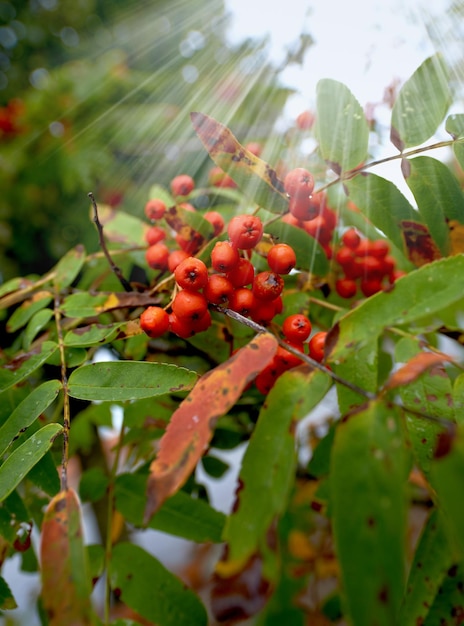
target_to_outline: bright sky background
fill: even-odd
[[[226,6],[233,16],[229,33],[230,41],[237,42],[246,37],[257,37],[270,36],[270,53],[273,60],[284,60],[286,49],[297,40],[301,32],[309,33],[317,43],[306,52],[305,67],[291,66],[282,75],[287,85],[300,89],[302,95],[291,99],[288,112],[295,114],[314,103],[317,81],[321,78],[332,78],[344,82],[363,105],[370,101],[381,100],[384,89],[394,78],[407,79],[422,61],[434,52],[421,17],[426,13],[425,0],[305,0],[226,0]],[[436,0],[434,4],[434,11],[438,11],[444,0]]]

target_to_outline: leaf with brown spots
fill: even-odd
[[[182,238],[188,241],[196,240],[198,244],[198,248],[202,246],[206,242],[212,238],[213,234],[213,226],[206,220],[202,216],[199,212],[187,210],[181,205],[173,205],[165,211],[164,218],[171,228],[177,232]]]
[[[414,381],[425,372],[437,365],[447,362],[453,362],[452,358],[442,353],[430,352],[420,352],[397,370],[391,375],[385,385],[385,389],[394,389],[398,387],[406,385]]]
[[[161,439],[157,458],[151,463],[147,489],[147,502],[145,510],[144,520],[147,524],[150,519],[168,497],[174,494],[185,482],[205,451],[211,439],[217,419],[228,412],[238,399],[246,386],[273,358],[278,345],[275,337],[269,333],[264,333],[254,338],[251,342],[239,350],[227,361],[221,364],[200,378],[191,392],[174,413],[165,433]]]
[[[80,503],[76,494],[71,488],[58,494],[48,504],[42,527],[40,550],[42,585],[42,603],[50,626],[93,626],[96,622],[91,603],[91,585],[86,558],[86,551],[84,545]]]
[[[209,116],[198,112],[191,112],[191,120],[194,128],[213,161],[220,167],[227,172],[242,190],[259,205],[274,213],[282,213],[288,211],[288,200],[284,190],[283,183],[278,177],[276,172],[264,161],[243,147],[227,127]]]
[[[403,220],[401,223],[402,234],[410,261],[419,267],[441,258],[442,256],[428,229],[425,225],[418,222],[407,220]]]

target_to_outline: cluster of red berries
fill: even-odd
[[[331,243],[338,220],[336,212],[327,206],[327,197],[324,191],[314,192],[314,179],[311,173],[305,168],[295,168],[287,173],[284,179],[284,188],[289,198],[289,213],[283,217],[283,221],[304,230],[319,243],[326,253],[327,258],[332,258],[332,250]]]
[[[296,313],[286,317],[282,325],[282,331],[286,343],[294,349],[302,353],[306,352],[305,348],[312,359],[321,362],[324,358],[324,349],[327,332],[322,331],[316,332],[311,337],[312,327],[311,322],[307,316],[300,313]],[[301,359],[294,353],[279,345],[273,359],[258,375],[255,380],[255,384],[258,390],[263,394],[267,394],[274,385],[276,381],[284,372],[301,364]]]
[[[385,239],[371,240],[361,237],[355,228],[350,228],[343,233],[340,246],[335,255],[335,259],[342,269],[343,274],[336,280],[335,285],[336,292],[342,297],[348,299],[354,297],[358,291],[358,286],[363,296],[368,297],[382,290],[386,282],[391,284],[405,273],[396,269],[396,261],[390,254],[390,245]]]

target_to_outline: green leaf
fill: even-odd
[[[48,451],[31,469],[28,474],[28,480],[35,484],[39,489],[50,496],[54,496],[60,491],[60,477],[52,452]],[[38,429],[35,424],[34,427]]]
[[[7,331],[12,333],[27,324],[32,317],[39,311],[48,306],[53,299],[49,291],[41,291],[34,295],[31,299],[24,302],[14,311],[7,323]]]
[[[220,478],[229,470],[230,466],[226,463],[217,457],[209,454],[207,456],[203,456],[201,461],[203,468],[208,475],[216,479]]]
[[[460,165],[464,170],[464,114],[452,114],[446,120],[446,131],[451,134],[456,141],[453,145],[454,154]]]
[[[146,619],[161,626],[206,626],[208,622],[206,610],[196,595],[160,563],[157,559],[135,544],[125,543],[118,543],[113,550],[110,575],[112,588],[118,590],[122,601]]]
[[[50,380],[33,389],[31,393],[19,404],[0,428],[0,459],[4,455],[11,442],[30,426],[56,398],[61,388],[61,383],[57,380]]]
[[[431,463],[431,482],[435,490],[438,504],[444,515],[448,527],[451,533],[451,538],[456,541],[461,551],[461,557],[464,552],[464,501],[462,497],[462,478],[464,474],[464,435],[463,430],[460,425],[454,437],[450,432],[442,434],[442,445],[437,445],[434,458]]]
[[[17,608],[17,605],[10,588],[6,581],[5,581],[3,577],[0,577],[0,610],[11,610]]]
[[[191,389],[198,378],[195,372],[170,364],[147,362],[129,362],[118,361],[114,362],[103,362],[84,365],[73,371],[69,379],[69,395],[76,398],[85,400],[116,401],[134,400],[148,397],[152,397]]]
[[[86,257],[86,253],[85,249],[82,245],[78,245],[73,249],[67,252],[59,261],[53,270],[54,276],[54,282],[56,287],[61,290],[71,285],[83,267]]]
[[[107,491],[110,482],[108,476],[101,467],[92,467],[82,473],[79,485],[79,497],[84,502],[95,502],[103,498]]]
[[[21,277],[16,277],[9,280],[0,286],[0,298],[8,294],[31,286],[35,282],[32,280],[27,278]]]
[[[0,501],[4,499],[12,492],[28,473],[33,466],[41,459],[50,448],[56,438],[62,431],[62,426],[58,424],[48,424],[35,433],[9,455],[6,460],[0,468]]]
[[[87,347],[97,345],[103,345],[113,340],[117,335],[119,330],[124,326],[125,322],[116,323],[107,325],[99,324],[93,324],[66,332],[64,339],[64,344],[67,346],[80,346]]]
[[[456,377],[453,387],[453,401],[455,408],[455,415],[457,423],[464,426],[464,373]]]
[[[85,292],[72,294],[64,299],[61,309],[62,313],[67,317],[74,317],[78,318],[83,317],[91,317],[99,314],[103,312],[111,295],[102,293],[95,295]]]
[[[463,607],[463,597],[464,577],[463,564],[459,563],[451,566],[440,588],[430,609],[426,619],[423,623],[423,626],[439,626],[444,625],[447,621],[444,616],[450,616],[450,624],[457,624],[462,623]]]
[[[295,252],[297,258],[296,269],[309,271],[318,276],[325,276],[329,269],[329,263],[326,254],[317,241],[302,229],[291,225],[281,221],[270,223],[266,228],[266,232],[272,235],[276,242],[286,243],[292,247]]]
[[[346,418],[337,426],[331,458],[330,493],[334,535],[349,621],[357,626],[372,626],[374,617],[378,626],[390,626],[395,623],[404,588],[404,544],[406,537],[406,482],[408,470],[407,453],[398,409],[374,402]]]
[[[330,386],[331,381],[326,375],[318,371],[309,372],[305,367],[289,371],[280,376],[270,392],[263,406],[243,459],[239,477],[240,486],[233,512],[227,520],[223,538],[228,543],[227,560],[242,566],[257,551],[265,554],[270,551],[265,540],[273,522],[284,512],[293,483],[297,459],[293,432],[296,421],[305,416],[326,394]],[[272,557],[269,563],[265,563],[265,567],[272,567]],[[275,572],[268,571],[268,575],[275,578]]]
[[[167,208],[175,204],[175,201],[171,193],[162,186],[157,184],[151,186],[149,191],[148,198],[150,200],[155,199],[159,199],[163,201],[166,205]]]
[[[452,386],[449,377],[443,368],[435,367],[407,385],[401,386],[397,390],[405,407],[410,407],[421,413],[442,419],[454,420],[454,408],[452,400]],[[443,430],[443,426],[436,422],[407,412],[405,423],[414,454],[417,462],[422,471],[429,477],[430,467],[438,436]],[[422,351],[418,342],[411,338],[402,338],[395,347],[395,359],[397,363],[406,363]]]
[[[374,393],[377,389],[378,385],[378,341],[371,341],[352,354],[350,358],[342,362],[336,366],[336,374],[345,380],[349,381],[363,390]],[[337,383],[337,395],[340,413],[344,415],[365,401],[365,397],[344,385]]]
[[[44,341],[41,345],[26,353],[19,354],[13,361],[0,367],[0,387],[3,391],[15,385],[25,379],[48,360],[54,353],[58,349],[58,345],[54,342],[50,341]]]
[[[337,174],[357,167],[364,161],[367,155],[369,132],[368,125],[362,107],[352,93],[344,84],[332,79],[323,79],[317,83],[317,112],[316,133],[319,143],[319,149],[322,157],[332,168]]]
[[[449,228],[446,220],[456,220],[460,223],[464,223],[464,195],[456,178],[447,166],[439,161],[430,157],[424,156],[408,160],[409,167],[402,170],[407,170],[406,182],[413,193],[422,217],[444,257],[449,254],[450,246]]]
[[[32,342],[35,338],[38,333],[46,326],[54,314],[52,310],[48,308],[41,310],[34,314],[32,318],[29,321],[23,335],[23,345],[26,350],[30,348]]]
[[[166,501],[150,520],[148,527],[155,529],[196,542],[209,542],[220,543],[226,515],[214,509],[203,500],[194,499],[183,491],[179,491]],[[145,491],[148,476],[140,474],[122,474],[117,477],[115,485],[115,497],[117,510],[124,516],[127,521],[137,527],[143,527],[143,517],[146,500]]]
[[[103,234],[105,238],[111,242],[128,246],[143,246],[145,241],[144,234],[147,228],[147,223],[119,209],[104,205],[100,205],[98,210],[100,221],[103,227]],[[92,219],[93,217],[93,208],[92,210]]]
[[[391,139],[394,145],[401,151],[405,148],[420,145],[433,135],[444,118],[449,107],[451,96],[450,88],[448,82],[449,75],[448,70],[441,55],[437,54],[426,59],[403,86],[399,93],[392,110]]]
[[[349,197],[370,222],[385,234],[400,251],[405,252],[405,246],[402,234],[402,221],[421,221],[420,215],[414,209],[397,187],[390,181],[377,175],[363,173],[344,183]]]
[[[439,512],[435,509],[431,513],[421,534],[410,569],[408,580],[406,586],[406,591],[397,622],[403,626],[416,626],[424,621],[446,575],[453,562],[453,557],[447,535],[443,527],[443,522]]]
[[[464,254],[436,261],[411,272],[397,281],[391,292],[381,292],[367,299],[355,309],[349,312],[340,319],[333,332],[333,338],[337,342],[329,357],[334,363],[347,358],[366,344],[375,340],[387,326],[411,324],[427,315],[439,318],[440,313],[462,297],[462,291],[456,277],[464,273]]]

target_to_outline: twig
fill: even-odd
[[[61,322],[60,303],[58,289],[55,287],[54,309],[54,313],[58,342],[60,356],[61,370],[61,379],[63,391],[63,444],[61,470],[61,490],[65,491],[68,487],[68,477],[67,472],[69,456],[69,436],[71,423],[70,418],[70,408],[68,388],[67,371],[63,334],[61,326]]]
[[[120,268],[113,261],[105,242],[103,234],[103,227],[99,219],[98,212],[98,207],[92,192],[88,192],[88,196],[91,200],[94,211],[94,216],[93,220],[96,225],[98,232],[100,245],[105,256],[109,264],[111,269],[114,273],[118,279],[122,286],[126,292],[131,292],[132,288],[130,284],[124,277]]]
[[[298,357],[304,362],[330,376],[335,381],[341,384],[365,398],[372,400],[377,399],[377,395],[361,388],[354,384],[340,377],[330,369],[301,352],[278,337],[276,337],[279,344],[289,352]],[[223,313],[229,317],[247,326],[251,329],[258,333],[270,332],[266,328],[247,318],[237,312],[227,308],[217,306],[217,310]]]

